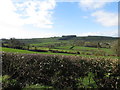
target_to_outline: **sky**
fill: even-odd
[[[113,36],[118,36],[118,1],[116,0],[100,0],[102,1],[94,0],[2,0],[0,4],[0,38],[37,38],[52,37],[66,35],[89,36],[87,35],[104,36],[110,36],[115,37]]]

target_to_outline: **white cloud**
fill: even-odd
[[[118,30],[103,30],[105,31],[92,32],[82,33],[78,36],[89,36],[87,35],[96,36],[109,36],[118,37]]]
[[[48,33],[48,31],[37,31],[33,30],[29,31],[23,28],[23,26],[27,25],[28,24],[35,26],[33,27],[42,28],[52,28],[53,23],[52,20],[52,15],[53,11],[51,11],[55,8],[56,2],[55,4],[55,0],[44,0],[40,1],[36,0],[38,1],[33,0],[23,1],[23,3],[13,3],[12,0],[2,0],[0,3],[0,31],[1,29],[0,34],[0,38],[8,38],[13,37],[22,38],[26,37],[24,38],[37,37],[37,36],[41,37],[54,35],[54,33]]]
[[[108,3],[112,2],[116,2],[119,0],[99,0],[101,1],[95,0],[80,0],[80,6],[85,10],[93,10],[91,16],[95,17],[97,19],[95,21],[99,23],[104,26],[110,27],[111,26],[117,26],[118,24],[118,14],[116,13],[107,12],[100,9],[104,9],[102,8]],[[84,16],[83,18],[85,18]]]
[[[96,17],[96,22],[97,22],[103,25],[104,26],[110,27],[111,26],[117,26],[118,24],[118,14],[117,13],[113,13],[102,11],[97,11],[93,13],[90,15]]]
[[[98,33],[96,32],[85,32],[87,33],[82,33],[79,35],[77,36],[83,36],[94,35],[98,35]]]
[[[102,2],[94,0],[80,0],[80,6],[84,9],[86,10],[91,9],[95,9],[102,8],[106,3],[105,1],[104,3],[105,0],[102,1]]]
[[[104,36],[118,36],[118,30],[114,29],[116,30],[105,30],[98,33],[99,35]]]
[[[50,31],[43,31],[33,30],[35,31],[26,29],[25,28],[16,26],[17,27],[13,26],[9,27],[7,24],[6,27],[2,26],[2,28],[0,25],[0,30],[1,30],[0,34],[0,38],[9,38],[13,37],[18,38],[36,38],[49,37],[55,36],[58,35],[54,32]]]
[[[45,28],[52,28],[52,23],[53,25],[52,21],[52,17],[51,16],[53,12],[54,11],[50,11],[54,9],[56,4],[55,0],[48,0],[44,1],[46,0],[42,1],[38,1],[38,0],[36,1],[27,1],[20,4],[21,3],[17,4],[16,5],[18,10],[22,10],[21,17],[26,17],[24,20],[25,24],[32,24],[36,27]]]
[[[0,26],[6,25],[10,26],[8,25],[13,26],[19,26],[23,24],[22,20],[18,17],[20,16],[14,12],[16,9],[13,4],[10,0],[2,0],[0,4]]]
[[[37,27],[42,28],[51,28],[53,23],[52,24],[51,18],[52,20],[52,16],[51,16],[53,12],[50,10],[53,10],[54,9],[56,4],[55,1],[56,0],[51,0],[33,1],[32,0],[26,1],[22,3],[13,4],[12,0],[2,0],[0,4],[0,26],[4,24],[8,25],[8,26],[10,25],[17,26],[15,25],[19,26],[27,24],[31,24]],[[27,17],[25,18],[20,18],[22,17]]]

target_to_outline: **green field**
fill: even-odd
[[[77,54],[71,54],[63,53],[59,53],[45,52],[38,52],[25,50],[15,49],[2,47],[2,49],[0,46],[0,51],[3,52],[15,53],[24,54],[42,54],[55,55],[68,55],[72,56],[70,55],[75,56],[81,56],[91,58],[98,57],[111,58],[117,58],[119,57],[111,56],[101,56],[89,55],[79,54],[81,55]],[[70,51],[69,49],[68,51]],[[65,51],[65,50],[64,49],[64,51]],[[67,51],[67,50],[66,49],[66,51]]]
[[[25,50],[16,49],[8,48],[4,48],[0,49],[1,52],[6,52],[13,53],[17,53],[30,54],[49,54],[62,55],[73,55],[71,54],[67,54],[57,53],[45,52],[37,52]],[[0,46],[0,48],[1,48],[1,47]]]

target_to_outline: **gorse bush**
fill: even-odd
[[[119,72],[120,67],[118,61],[118,59],[104,58],[88,58],[77,56],[70,56],[56,55],[52,55],[32,54],[19,54],[7,53],[3,53],[2,55],[3,63],[2,68],[3,66],[2,74],[4,75],[8,75],[12,78],[10,79],[16,79],[14,80],[18,81],[20,87],[23,88],[29,85],[41,84],[47,86],[51,86],[58,89],[69,88],[117,88],[115,89],[120,88],[120,70]],[[90,82],[87,81],[90,79]]]

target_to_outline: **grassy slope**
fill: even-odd
[[[86,55],[82,55],[72,54],[58,53],[44,52],[37,52],[24,50],[17,49],[7,48],[2,48],[2,50],[0,46],[0,51],[3,52],[1,51],[6,52],[13,53],[17,53],[30,54],[44,54],[57,55],[69,55],[80,56],[92,58],[97,57],[111,58],[116,58],[118,57],[110,56],[98,56]]]

